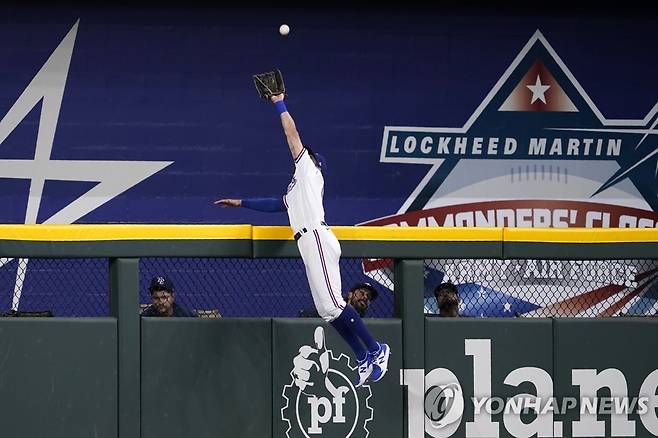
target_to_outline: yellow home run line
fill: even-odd
[[[428,227],[393,227],[371,226],[332,226],[330,227],[339,240],[368,241],[487,241],[501,241],[503,236],[502,228],[450,228]],[[280,240],[293,239],[292,230],[288,227],[266,226],[255,226],[253,230],[253,240]]]
[[[39,241],[102,241],[125,240],[192,240],[223,239],[252,239],[252,227],[248,225],[162,225],[140,224],[104,224],[102,225],[0,225],[0,240]]]
[[[637,229],[607,228],[577,228],[557,229],[553,228],[549,229],[525,228],[504,228],[503,235],[503,241],[508,242],[554,243],[609,243],[658,242],[658,229],[651,228]]]
[[[658,229],[610,229],[572,228],[566,229],[482,228],[408,227],[336,226],[331,228],[341,241],[405,241],[430,242],[447,241],[559,243],[612,243],[635,242],[658,242]],[[217,225],[188,225],[184,224],[170,225],[136,224],[62,225],[0,225],[0,240],[39,241],[101,241],[124,240],[229,240],[293,240],[292,228],[285,226]]]

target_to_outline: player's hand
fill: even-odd
[[[243,200],[239,199],[219,199],[214,202],[215,205],[219,205],[233,207],[240,207]]]
[[[272,95],[270,98],[273,104],[279,101],[283,101],[284,99],[284,94],[279,94],[275,95]]]
[[[314,335],[316,348],[306,345],[302,346],[299,350],[299,354],[293,359],[293,367],[292,374],[295,385],[299,387],[302,392],[308,387],[314,386],[316,382],[325,380],[329,366],[329,354],[326,348],[324,336],[324,331],[322,327],[317,327]],[[315,374],[320,373],[324,375],[322,380],[313,377],[311,373]]]

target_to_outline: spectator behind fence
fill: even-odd
[[[192,311],[176,303],[175,300],[174,286],[169,278],[162,276],[155,276],[151,281],[148,289],[153,303],[142,311],[141,316],[150,317],[196,317],[197,315]]]
[[[455,285],[450,282],[445,282],[440,284],[435,288],[434,293],[437,302],[438,310],[438,316],[443,317],[459,317],[459,308],[460,300],[457,288]]]
[[[364,317],[367,310],[372,301],[378,298],[378,290],[369,283],[363,282],[365,283],[358,283],[351,288],[344,297],[345,301],[354,307],[354,308],[361,317]],[[306,309],[300,311],[298,317],[320,317],[316,309]]]

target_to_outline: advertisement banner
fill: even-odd
[[[369,320],[367,324],[375,338],[389,344],[391,352],[387,374],[379,382],[368,382],[360,387],[355,387],[354,380],[357,374],[354,355],[332,326],[317,318],[299,320],[291,319],[275,319],[273,331],[273,365],[274,435],[287,438],[329,437],[336,438],[363,438],[381,436],[402,436],[403,425],[402,388],[399,384],[402,363],[401,324],[399,320],[379,321]],[[302,366],[305,361],[312,361],[316,366]],[[307,376],[301,368],[310,370]]]
[[[557,319],[503,320],[472,320],[461,318],[426,318],[426,358],[424,370],[404,370],[405,374],[425,376],[422,392],[417,387],[423,380],[410,379],[406,389],[410,397],[409,420],[409,437],[418,437],[423,425],[425,437],[463,436],[468,437],[575,437],[658,436],[657,396],[658,382],[658,357],[655,350],[641,346],[648,329],[653,329],[654,324],[643,319],[623,318],[615,320]]]

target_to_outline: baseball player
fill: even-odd
[[[339,265],[341,250],[339,242],[324,220],[323,195],[324,181],[322,171],[324,158],[303,145],[293,119],[285,106],[283,93],[270,97],[280,115],[282,125],[295,165],[295,171],[286,193],[282,198],[221,199],[214,202],[219,205],[248,208],[260,211],[286,211],[305,267],[314,303],[319,315],[333,326],[354,351],[358,366],[358,375],[355,384],[361,387],[367,380],[379,381],[387,371],[390,349],[387,344],[376,342],[353,307],[345,302],[341,293],[341,279]]]

